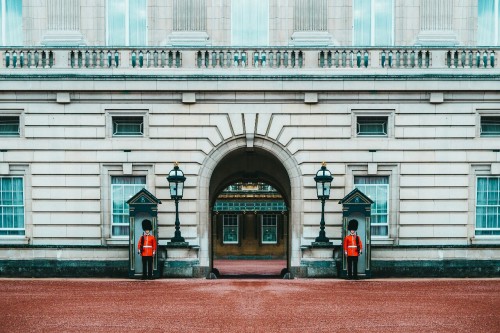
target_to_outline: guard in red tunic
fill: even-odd
[[[152,222],[146,219],[142,221],[142,226],[144,233],[141,237],[138,243],[138,252],[142,257],[142,262],[143,268],[142,275],[142,279],[145,280],[146,278],[152,280],[153,278],[153,258],[156,253],[157,247],[157,243],[155,237],[150,233],[152,229]]]
[[[349,280],[353,279],[357,279],[357,270],[358,258],[362,253],[362,243],[360,237],[356,233],[358,226],[358,221],[354,219],[348,222],[348,229],[350,233],[344,238],[343,244],[344,252],[347,258],[347,271]]]

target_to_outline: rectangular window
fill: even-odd
[[[107,45],[112,46],[143,46],[147,45],[147,0],[107,0]]]
[[[500,19],[499,0],[478,0],[478,14],[477,45],[491,46],[495,46],[500,45]]]
[[[0,177],[0,236],[10,236],[14,235],[19,236],[25,235],[24,212],[24,192],[23,177]]]
[[[269,43],[269,0],[261,0],[257,1],[249,0],[231,0],[231,44],[234,46],[267,46]]]
[[[20,134],[19,116],[0,116],[0,136],[19,136]]]
[[[356,116],[357,134],[359,136],[387,136],[387,131],[388,117],[384,117]]]
[[[22,0],[0,0],[0,45],[9,46],[22,46],[23,44],[22,14]]]
[[[374,236],[388,237],[389,233],[389,177],[381,176],[356,176],[354,179],[355,187],[357,188],[372,200],[374,201],[371,207],[371,235]]]
[[[143,117],[139,116],[130,117],[122,116],[112,116],[113,130],[113,136],[143,136],[144,132],[144,122]]]
[[[224,215],[222,216],[223,220],[223,243],[226,244],[238,244],[239,240],[239,229],[238,216],[233,214],[231,215]]]
[[[354,30],[353,35],[353,46],[389,46],[394,44],[394,0],[354,0],[353,5]]]
[[[121,176],[117,177],[112,177],[111,182],[111,199],[112,203],[111,230],[112,237],[125,237],[129,235],[129,206],[127,203],[128,200],[141,190],[146,187],[146,177],[142,176],[132,177],[126,177]]]
[[[475,235],[482,236],[496,236],[500,235],[500,177],[477,177],[476,218],[476,222]]]
[[[276,215],[262,215],[262,240],[261,240],[263,244],[276,244],[277,242],[277,226],[278,216]]]
[[[500,116],[481,116],[480,135],[483,136],[500,136]]]

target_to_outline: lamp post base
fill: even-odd
[[[169,241],[167,244],[167,247],[188,247],[189,245],[189,243],[184,241],[185,240],[180,241],[176,241],[172,239],[170,243]]]

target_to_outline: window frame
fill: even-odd
[[[127,116],[121,116],[115,115],[111,117],[112,121],[112,137],[144,137],[144,116],[133,116],[135,115]],[[120,133],[117,128],[121,124],[134,124],[136,125],[141,129],[137,132],[125,132],[121,134]],[[140,120],[142,121],[140,123],[132,121],[123,121],[126,120]]]
[[[394,138],[395,128],[394,130],[395,115],[397,112],[397,106],[392,107],[391,105],[382,106],[381,105],[379,109],[377,106],[369,105],[365,106],[361,105],[354,108],[350,108],[351,115],[352,127],[351,137],[354,138]],[[387,134],[383,135],[358,135],[358,117],[387,118],[387,123],[386,130]]]
[[[0,175],[0,212],[3,212],[3,208],[8,207],[12,207],[14,214],[14,209],[21,207],[18,205],[3,205],[1,199],[3,193],[2,188],[1,181],[6,178],[10,178],[12,179],[17,178],[21,180],[22,198],[22,224],[23,224],[22,228],[3,228],[0,223],[0,238],[22,238],[26,237],[26,192],[25,185],[26,187],[25,177],[21,175]],[[3,234],[1,233],[6,230],[8,231],[11,230],[20,230],[23,232],[20,234]],[[4,220],[3,219],[3,213],[0,213],[0,219]]]
[[[264,244],[277,244],[278,242],[278,225],[279,221],[278,216],[277,214],[265,214],[261,215],[261,243]],[[274,241],[268,241],[264,240],[264,229],[266,228],[272,228],[274,229],[275,239]],[[274,222],[274,225],[265,225],[264,226],[265,222]],[[265,221],[266,217],[271,218],[275,221]]]
[[[395,0],[390,0],[392,9],[391,14],[391,19],[392,23],[390,35],[391,42],[389,45],[377,44],[375,42],[375,36],[377,35],[375,30],[376,26],[375,18],[376,14],[375,9],[375,0],[364,0],[366,1],[370,1],[370,41],[369,45],[365,45],[360,43],[356,43],[355,37],[356,35],[356,14],[355,16],[356,8],[356,3],[355,5],[356,0],[352,1],[352,45],[357,47],[380,46],[395,46]]]
[[[489,133],[485,131],[483,131],[483,120],[487,119],[488,118],[494,119],[497,121],[499,128],[500,126],[500,115],[493,115],[495,114],[488,115],[482,114],[484,115],[480,115],[479,128],[479,136],[482,137],[499,137],[500,135],[500,130],[497,132]]]
[[[139,105],[138,107],[131,106],[130,109],[123,108],[117,109],[111,109],[105,108],[104,111],[106,119],[106,136],[109,138],[113,138],[117,139],[124,138],[145,138],[149,137],[149,109],[144,109],[143,105],[141,109]],[[124,117],[122,118],[131,117],[142,117],[143,123],[143,135],[113,135],[114,130],[113,119],[115,117]]]
[[[147,188],[147,176],[143,175],[112,175],[110,181],[110,237],[113,239],[120,239],[129,238],[130,233],[130,229],[128,230],[126,234],[115,235],[113,230],[115,226],[118,227],[128,226],[130,228],[130,221],[128,211],[125,215],[125,209],[120,213],[115,213],[114,203],[115,203],[114,197],[115,193],[115,186],[118,187],[118,185],[122,187],[135,187],[140,188],[128,198],[124,198],[124,209],[128,204],[125,202],[143,188]],[[144,183],[138,184],[114,184],[112,180],[116,178],[144,178]],[[115,216],[127,217],[127,223],[115,223]]]
[[[106,46],[118,47],[139,46],[145,46],[143,45],[131,45],[130,40],[130,0],[121,0],[125,6],[124,16],[125,32],[124,31],[125,39],[125,44],[123,45],[114,44],[110,43],[111,30],[110,25],[110,8],[109,2],[115,0],[106,0],[105,5],[105,20],[106,28],[105,26],[106,36]],[[148,10],[149,0],[145,0],[146,4],[146,13],[144,30],[144,44],[148,46],[148,36],[149,32],[148,27]]]
[[[240,222],[240,218],[238,214],[223,214],[222,217],[222,240],[223,244],[228,245],[232,245],[239,244],[240,238],[239,231],[240,233],[240,228],[239,226]],[[236,240],[228,241],[225,236],[226,236],[226,228],[230,228],[231,226],[232,228],[236,227],[235,236],[236,234]],[[226,225],[226,222],[231,223],[237,222],[236,223],[236,225]],[[235,222],[234,220],[229,220],[227,221],[225,220],[230,218],[235,218]]]
[[[388,129],[389,117],[387,116],[375,116],[357,115],[356,118],[356,136],[361,137],[387,137],[388,135]],[[377,124],[380,119],[380,121],[384,120],[381,124],[383,127],[383,131],[382,133],[374,132],[362,132],[360,129],[360,124],[362,125],[365,124],[369,123],[373,124]],[[365,121],[369,119],[371,120],[364,123],[360,122],[360,118],[363,118]]]
[[[21,118],[19,114],[1,114],[0,117],[0,137],[4,138],[13,137],[20,137],[21,135]],[[17,120],[17,131],[14,135],[13,131],[12,133],[5,133],[1,131],[1,125],[3,118],[16,118]]]
[[[361,191],[367,195],[366,191],[364,191],[357,186],[362,185],[366,187],[386,187],[386,207],[385,214],[378,214],[374,212],[373,205],[376,205],[376,199],[370,198],[375,202],[372,205],[371,216],[371,220],[370,227],[371,225],[370,235],[374,238],[389,238],[390,230],[390,215],[391,209],[390,200],[391,196],[390,191],[390,176],[384,175],[355,175],[353,180],[354,188],[357,188]],[[374,233],[374,229],[373,216],[381,216],[386,215],[386,223],[376,223],[374,227],[386,227],[387,233],[386,235],[378,235]],[[356,178],[374,178],[374,177],[387,179],[387,183],[383,184],[356,184]],[[378,188],[377,191],[378,194]]]
[[[477,174],[475,182],[476,183],[475,190],[475,202],[474,217],[475,215],[474,222],[474,237],[481,238],[496,238],[500,237],[500,176],[490,175],[481,175]],[[497,185],[497,193],[496,191],[497,199],[497,205],[487,205],[489,204],[481,205],[478,204],[479,198],[479,179],[485,179],[489,179],[493,178],[497,180],[498,184]],[[478,208],[483,206],[486,208],[493,207],[496,211],[496,218],[498,227],[494,228],[478,228]],[[478,229],[488,231],[496,231],[496,234],[487,235],[481,234],[477,234]]]
[[[480,4],[478,3],[482,0],[478,0],[477,7],[477,21],[478,23],[476,31],[477,35],[476,37],[477,45],[490,47],[493,46],[499,46],[500,44],[500,0],[491,0],[494,1],[493,21],[494,19],[494,29],[493,33],[490,31],[486,33],[493,35],[493,43],[489,42],[480,44],[479,41],[480,36],[483,31],[480,31],[481,27],[480,22],[484,21],[484,19],[480,17],[479,12]]]

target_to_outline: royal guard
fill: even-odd
[[[353,279],[357,279],[357,270],[358,258],[362,253],[362,243],[360,237],[356,233],[358,226],[358,221],[354,219],[348,222],[348,227],[349,233],[344,239],[343,246],[345,254],[347,258],[347,271],[349,280]]]
[[[138,245],[138,252],[142,257],[142,262],[143,268],[142,275],[142,279],[145,280],[146,278],[152,280],[153,278],[153,258],[156,253],[157,247],[157,243],[155,237],[151,234],[152,228],[152,223],[149,219],[142,220],[142,226],[144,233],[139,240]]]

